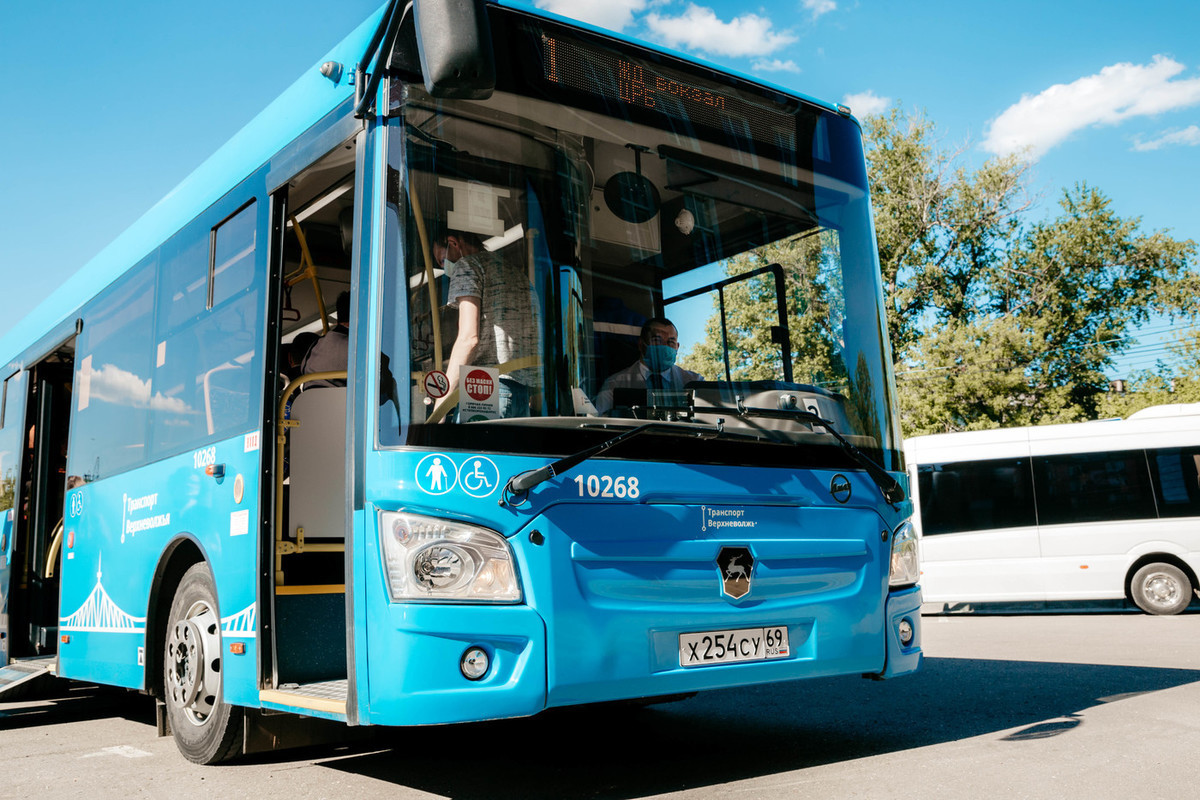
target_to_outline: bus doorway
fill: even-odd
[[[72,338],[26,372],[5,382],[3,424],[0,428],[0,470],[4,483],[5,501],[3,540],[4,568],[0,575],[6,610],[3,634],[7,662],[44,658],[45,663],[32,671],[27,663],[11,675],[0,676],[0,693],[28,681],[50,668],[57,645],[59,589],[65,497],[75,481],[65,474],[74,369],[74,342]]]
[[[355,189],[355,150],[352,139],[337,147],[289,181],[275,199],[282,241],[279,249],[280,302],[277,320],[279,362],[275,400],[278,429],[274,491],[276,525],[271,546],[273,563],[271,601],[273,641],[271,687],[261,695],[265,700],[342,715],[348,674],[345,546],[346,532],[346,385]]]

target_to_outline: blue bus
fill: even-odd
[[[704,690],[833,675],[903,676],[921,664],[918,573],[860,128],[848,111],[512,2],[420,0],[383,6],[163,200],[0,340],[0,581],[5,669],[136,689],[158,698],[159,722],[189,760],[208,764],[300,737],[307,720],[399,727],[517,717],[567,705],[684,696]]]

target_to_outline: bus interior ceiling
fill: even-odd
[[[283,272],[285,283],[280,327],[282,342],[290,342],[302,330],[322,334],[321,307],[327,312],[331,329],[334,304],[339,293],[349,290],[353,225],[354,181],[354,150],[352,142],[347,141],[288,183],[288,213],[283,250]]]
[[[74,337],[31,368],[26,410],[26,452],[23,460],[21,515],[14,545],[13,565],[18,571],[10,602],[11,656],[45,655],[56,651],[60,570],[59,563],[63,549],[63,511],[66,491],[83,480],[66,475],[74,365]]]

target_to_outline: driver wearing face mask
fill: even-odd
[[[653,392],[681,392],[688,382],[705,380],[699,374],[682,368],[675,364],[679,346],[677,329],[671,321],[663,317],[655,317],[646,321],[641,330],[638,343],[641,358],[631,366],[612,375],[605,381],[594,402],[598,414],[605,415],[613,409],[613,391],[623,389],[641,389]]]

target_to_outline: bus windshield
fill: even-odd
[[[851,120],[814,106],[742,90],[696,75],[542,33],[535,40],[544,59],[531,76],[512,76],[488,102],[435,100],[413,85],[393,90],[394,112],[404,119],[390,145],[394,186],[389,186],[382,346],[380,443],[537,454],[567,453],[643,419],[723,425],[728,435],[702,449],[640,437],[621,452],[624,457],[754,463],[775,459],[814,466],[837,461],[837,448],[823,428],[787,414],[788,409],[817,413],[861,449],[894,466],[898,439],[888,407],[889,381],[879,278],[858,127]],[[562,72],[589,59],[592,82]],[[602,89],[611,73],[612,97]]]

